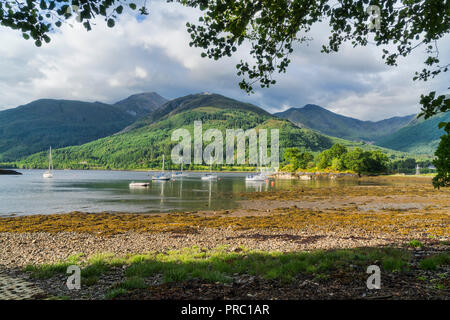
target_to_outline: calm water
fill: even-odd
[[[43,170],[17,170],[24,174],[20,176],[0,176],[0,216],[37,214],[64,213],[73,211],[96,212],[164,212],[182,210],[216,210],[236,207],[239,193],[247,191],[257,192],[281,188],[289,188],[292,184],[319,185],[315,182],[292,180],[281,180],[259,183],[255,182],[251,183],[245,181],[245,173],[218,173],[219,181],[204,181],[200,179],[202,173],[189,173],[189,176],[175,181],[152,181],[151,176],[155,173],[143,172],[111,171],[97,171],[55,170],[53,179],[42,179]],[[129,189],[129,183],[133,181],[137,182],[150,181],[149,188]],[[355,184],[357,181],[331,181],[319,183],[336,183]]]

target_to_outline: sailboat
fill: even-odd
[[[145,188],[150,186],[150,183],[148,182],[134,182],[134,181],[129,184],[130,189],[131,188]]]
[[[212,161],[210,164],[210,172],[201,177],[202,180],[217,180],[217,175],[213,174],[212,171]]]
[[[44,178],[53,178],[53,172],[52,174],[53,169],[52,154],[52,150],[50,145],[49,158],[49,167],[48,171],[44,172],[43,177]]]
[[[262,161],[261,159],[262,153],[262,149],[260,148],[259,156],[259,160],[260,172],[255,174],[253,174],[246,176],[245,180],[249,182],[259,182],[267,180],[267,178],[265,174],[263,172],[261,165]]]
[[[163,172],[152,177],[152,180],[166,181],[171,179],[170,178],[169,176],[165,174],[164,168],[165,160],[165,156],[163,155],[162,171]]]
[[[183,171],[183,161],[181,164],[181,171],[177,172],[172,172],[172,178],[178,178],[185,177],[186,175]]]

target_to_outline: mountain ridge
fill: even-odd
[[[136,126],[124,130],[119,133],[80,145],[54,150],[54,162],[57,167],[76,169],[143,169],[160,168],[162,155],[166,155],[166,163],[170,166],[171,160],[169,156],[173,147],[179,143],[171,140],[172,133],[177,129],[187,129],[193,139],[194,121],[202,121],[203,131],[210,129],[215,129],[220,131],[225,138],[227,129],[267,129],[269,136],[272,129],[279,129],[280,145],[280,157],[282,158],[286,149],[292,147],[297,147],[314,152],[322,151],[329,148],[336,143],[342,143],[350,147],[359,147],[380,150],[387,150],[382,148],[361,143],[357,143],[325,135],[310,129],[299,128],[288,120],[277,118],[259,107],[216,94],[197,94],[178,98],[168,102],[148,116]],[[47,159],[46,151],[29,156],[19,165],[29,168],[39,168],[45,166]],[[210,143],[205,141],[205,145]]]
[[[113,105],[118,107],[124,111],[132,115],[132,116],[141,117],[155,110],[161,106],[169,100],[161,96],[155,92],[143,92],[141,93],[134,94],[128,97],[113,104]]]
[[[450,111],[444,113],[440,113],[428,119],[420,118],[415,118],[407,125],[390,135],[385,137],[377,142],[377,145],[405,152],[413,152],[419,154],[432,154],[436,149],[440,141],[440,137],[445,134],[445,130],[437,128],[440,122],[450,122]]]
[[[0,162],[14,161],[22,157],[47,149],[51,146],[57,148],[73,145],[80,145],[118,132],[138,119],[137,115],[132,115],[122,105],[117,106],[100,102],[88,102],[76,100],[42,98],[20,106],[0,111]],[[147,99],[150,109],[157,101],[153,103]],[[148,99],[148,93],[133,95],[136,96],[145,95]],[[131,96],[121,101],[133,98]],[[156,97],[155,93],[151,95]]]
[[[152,123],[161,119],[189,109],[209,106],[213,100],[215,107],[224,108],[233,108],[237,107],[249,111],[254,111],[271,117],[271,114],[263,109],[252,104],[243,102],[214,93],[199,93],[197,94],[190,94],[186,96],[176,98],[167,102],[155,110],[126,128],[122,132],[129,131]]]
[[[363,120],[345,116],[335,113],[325,108],[312,104],[308,104],[300,108],[291,108],[282,112],[274,113],[275,116],[289,120],[298,126],[316,130],[325,134],[345,139],[370,142],[373,142],[383,136],[389,135],[409,123],[416,115],[410,115],[397,117],[393,117],[377,121]]]

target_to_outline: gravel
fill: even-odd
[[[111,236],[103,236],[70,232],[52,233],[37,232],[33,233],[0,233],[0,266],[9,268],[22,267],[28,264],[40,264],[61,261],[74,254],[83,253],[85,257],[100,253],[112,253],[120,256],[155,251],[160,251],[196,246],[210,249],[222,245],[229,245],[231,250],[236,247],[243,246],[250,249],[279,251],[283,252],[320,249],[343,248],[399,244],[406,243],[408,239],[400,236],[396,237],[389,235],[356,232],[352,233],[345,232],[335,233],[315,231],[289,230],[272,231],[266,230],[255,230],[237,231],[229,229],[199,229],[197,233],[191,234],[167,233],[142,233],[128,232]]]

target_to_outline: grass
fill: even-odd
[[[416,248],[423,247],[423,245],[421,241],[414,239],[412,240],[407,244],[411,247]]]
[[[102,275],[111,271],[116,266],[125,266],[124,279],[121,283],[114,285],[105,296],[109,300],[134,290],[149,288],[146,278],[159,277],[163,283],[178,282],[183,282],[195,279],[211,283],[230,283],[235,276],[249,275],[291,284],[302,274],[311,275],[317,281],[325,281],[331,277],[334,272],[357,270],[364,272],[369,265],[375,264],[380,266],[384,272],[401,272],[408,270],[411,254],[408,250],[387,247],[343,249],[323,251],[285,253],[273,251],[258,251],[242,248],[238,251],[230,251],[228,246],[222,246],[208,250],[196,246],[188,248],[161,252],[151,252],[146,254],[130,255],[118,258],[110,254],[96,255],[80,262],[81,255],[69,257],[66,261],[36,266],[27,266],[25,270],[31,272],[34,277],[43,278],[49,278],[58,274],[65,274],[68,266],[75,263],[81,267],[82,285],[94,285]],[[436,270],[441,266],[450,264],[450,254],[444,253],[438,255],[430,256],[420,261],[419,268],[427,270]],[[426,281],[426,277],[422,276],[418,280]]]
[[[140,277],[132,277],[125,280],[125,281],[120,284],[120,288],[128,290],[146,288],[147,286],[144,279]]]
[[[419,268],[426,270],[435,270],[444,265],[449,265],[450,263],[450,254],[448,253],[444,253],[442,254],[434,255],[426,258],[422,260],[419,264]]]
[[[58,274],[63,274],[67,272],[67,268],[71,265],[77,265],[82,254],[78,254],[69,257],[64,261],[59,262],[51,264],[33,265],[27,265],[24,270],[31,273],[33,277],[40,279],[45,279],[50,278]]]
[[[127,294],[128,291],[126,289],[120,288],[113,288],[106,293],[105,298],[108,299],[112,299],[117,297],[121,295]]]
[[[289,253],[254,251],[243,249],[239,252],[231,252],[224,246],[209,250],[194,247],[158,253],[153,253],[130,256],[120,259],[109,256],[95,256],[82,264],[82,284],[90,285],[95,283],[102,274],[109,272],[114,265],[128,265],[124,275],[128,278],[119,286],[120,288],[129,289],[146,287],[144,279],[151,276],[162,275],[162,282],[181,282],[193,279],[200,279],[204,281],[214,283],[218,282],[223,283],[231,282],[234,274],[247,274],[290,283],[297,276],[302,273],[310,274],[325,279],[330,271],[349,268],[350,264],[363,268],[378,261],[386,271],[400,271],[404,269],[410,257],[407,251],[391,248],[363,248],[322,251]],[[48,277],[58,273],[65,273],[69,262],[63,262],[52,265],[46,265],[27,267],[26,271],[31,271],[35,276]]]
[[[59,274],[66,274],[68,266],[77,265],[81,267],[81,277],[82,285],[91,285],[96,283],[101,275],[109,271],[114,266],[122,265],[126,262],[122,259],[119,259],[110,254],[95,255],[91,257],[84,262],[81,262],[82,253],[68,257],[66,260],[57,262],[52,264],[28,265],[25,267],[24,271],[30,272],[33,277],[43,279],[51,278]]]

